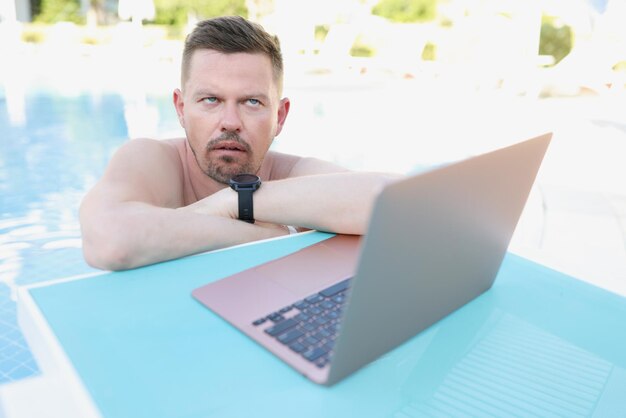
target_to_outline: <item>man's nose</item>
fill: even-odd
[[[221,131],[232,131],[236,132],[241,131],[242,123],[239,111],[237,104],[226,104],[223,108],[222,116],[221,121]]]

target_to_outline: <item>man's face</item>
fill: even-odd
[[[270,58],[263,54],[236,53],[226,54],[212,50],[198,50],[193,53],[186,80],[181,90],[174,91],[174,101],[180,122],[186,133],[190,146],[201,169],[212,179],[226,184],[233,175],[243,173],[257,173],[274,137],[281,131],[289,109],[289,99],[280,100],[278,87],[274,79]]]

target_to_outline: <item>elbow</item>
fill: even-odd
[[[135,241],[134,236],[136,235],[128,222],[122,222],[114,216],[114,212],[109,209],[105,211],[95,209],[92,201],[87,199],[80,205],[79,218],[81,228],[83,257],[88,265],[98,269],[115,271],[131,269],[141,265],[137,248],[133,248]]]
[[[137,267],[136,263],[133,262],[133,258],[128,251],[124,250],[123,246],[119,246],[112,244],[98,244],[90,243],[90,240],[83,238],[83,255],[86,263],[92,267],[103,270],[118,271],[125,270]]]
[[[133,248],[134,242],[132,231],[127,225],[122,225],[110,218],[99,216],[101,217],[95,217],[81,207],[80,218],[83,258],[88,265],[97,269],[115,271],[125,270],[137,267],[141,265],[137,248]]]
[[[95,228],[90,230],[83,229],[82,238],[82,245],[83,255],[86,263],[92,267],[103,270],[120,271],[138,267],[140,264],[132,250],[129,241],[120,236],[110,233],[110,229],[104,228]]]

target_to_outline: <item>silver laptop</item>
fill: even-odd
[[[397,181],[387,186],[377,198],[366,235],[362,238],[352,236],[338,235],[284,257],[195,289],[192,294],[200,302],[311,380],[319,384],[332,385],[394,348],[486,291],[492,286],[552,136],[548,133],[520,143]]]

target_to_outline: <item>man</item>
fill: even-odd
[[[186,138],[167,140],[134,139],[124,144],[113,157],[102,178],[84,198],[80,211],[84,256],[89,264],[98,268],[116,270],[132,268],[195,253],[287,234],[290,226],[349,234],[364,234],[374,198],[390,177],[381,174],[351,172],[328,162],[268,151],[273,139],[281,132],[290,109],[290,100],[282,97],[283,64],[278,40],[267,33],[258,25],[239,17],[223,17],[200,22],[186,40],[182,64],[181,88],[174,91],[173,100],[180,123],[186,133]],[[253,193],[252,204],[255,222],[240,220],[238,192],[229,187],[230,178],[243,173],[259,175],[262,185]]]

